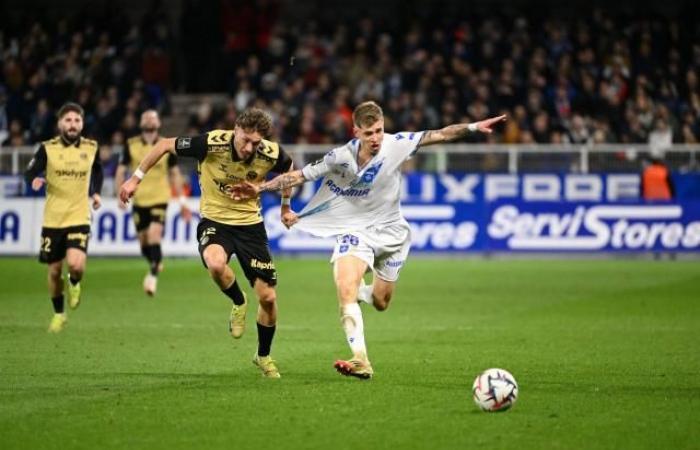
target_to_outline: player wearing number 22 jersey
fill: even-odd
[[[352,353],[352,359],[335,361],[334,367],[342,374],[364,379],[372,378],[373,372],[367,353],[362,313],[358,301],[367,303],[382,311],[388,308],[401,269],[404,265],[410,249],[410,227],[402,215],[400,206],[401,164],[417,152],[419,147],[456,140],[472,132],[490,133],[492,124],[505,120],[505,115],[473,123],[456,124],[437,130],[402,132],[394,134],[384,133],[384,122],[382,109],[375,102],[364,102],[356,107],[353,116],[355,138],[343,146],[333,149],[321,159],[298,170],[287,173],[261,184],[246,182],[235,186],[232,192],[233,198],[247,198],[265,191],[281,190],[322,178],[321,186],[307,206],[297,215],[284,220],[287,226],[293,226],[318,236],[338,236],[331,260],[340,307],[341,323]],[[371,268],[374,274],[372,283],[366,286],[363,279],[366,268]]]

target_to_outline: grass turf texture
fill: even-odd
[[[345,378],[332,371],[333,359],[349,356],[339,324],[330,267],[324,260],[278,260],[280,321],[273,350],[283,375],[281,380],[263,379],[250,361],[256,348],[255,307],[249,310],[247,335],[235,342],[226,332],[230,302],[216,289],[198,260],[166,260],[156,299],[146,298],[140,287],[147,266],[138,260],[90,259],[83,285],[83,302],[78,311],[70,311],[67,329],[56,337],[45,332],[52,312],[45,285],[45,268],[31,259],[0,259],[0,446],[4,449],[74,448],[215,449],[460,449],[464,448],[593,449],[698,448],[700,413],[700,267],[696,262],[411,260],[403,272],[391,309],[381,314],[363,307],[367,340],[376,375],[371,382]],[[470,388],[475,375],[490,366],[511,370],[520,384],[520,397],[512,411],[493,414],[481,413],[472,402]]]

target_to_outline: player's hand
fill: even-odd
[[[94,210],[96,210],[100,208],[102,204],[100,194],[96,193],[92,195],[92,206]]]
[[[284,224],[287,229],[291,228],[294,224],[298,222],[299,219],[297,214],[288,206],[282,206],[281,219],[282,223]]]
[[[493,133],[492,126],[501,122],[505,122],[507,119],[507,115],[503,115],[495,117],[489,118],[475,123],[478,131],[488,134]]]
[[[133,195],[137,188],[139,183],[139,179],[133,176],[121,185],[118,196],[119,200],[125,204],[128,204],[130,199]]]
[[[37,177],[32,180],[31,186],[34,191],[39,191],[46,182],[46,179],[41,177]]]
[[[231,191],[230,198],[237,201],[250,199],[254,198],[258,196],[260,192],[258,185],[248,182],[243,182],[232,186]]]
[[[191,221],[192,217],[192,213],[191,211],[186,204],[181,204],[180,215],[184,221],[188,223]]]
[[[118,208],[122,210],[126,210],[128,205],[125,203],[119,198],[118,199]]]

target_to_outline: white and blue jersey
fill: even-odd
[[[330,151],[320,160],[304,167],[301,171],[307,180],[316,180],[324,176],[321,186],[307,205],[299,214],[300,220],[295,227],[321,237],[351,233],[357,231],[399,223],[405,223],[400,206],[401,164],[415,154],[424,132],[415,132],[385,133],[380,150],[377,154],[362,167],[358,166],[358,156],[360,141],[355,139]]]

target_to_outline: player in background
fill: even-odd
[[[27,184],[35,191],[40,190],[43,185],[47,186],[40,246],[39,261],[48,265],[48,287],[54,311],[48,330],[52,334],[62,331],[67,321],[64,305],[63,261],[67,264],[67,286],[69,307],[74,310],[79,306],[81,298],[81,282],[85,269],[91,218],[90,199],[94,210],[101,206],[100,194],[103,181],[103,174],[98,155],[98,143],[82,136],[84,112],[81,106],[75,103],[66,103],[58,110],[58,125],[59,135],[39,145],[24,174]]]
[[[283,217],[286,226],[294,225],[303,230],[322,237],[337,235],[337,241],[331,260],[340,308],[341,324],[352,352],[352,359],[335,361],[334,367],[342,374],[366,379],[374,375],[365,344],[363,319],[358,300],[373,305],[379,312],[388,309],[400,271],[405,263],[410,247],[410,227],[402,215],[400,205],[401,164],[415,154],[419,147],[454,141],[474,132],[491,133],[493,125],[506,120],[505,115],[473,123],[456,124],[437,130],[390,134],[384,132],[384,121],[382,109],[375,102],[364,102],[356,107],[353,113],[355,139],[327,153],[321,160],[263,183],[245,182],[234,187],[232,197],[238,199],[256,197],[262,192],[286,189],[324,177],[321,186],[309,203],[297,216],[293,213]],[[363,276],[369,267],[374,272],[373,283],[368,286],[364,285]]]
[[[276,330],[277,315],[276,292],[277,274],[271,256],[258,197],[240,201],[231,199],[231,186],[246,180],[261,183],[269,172],[284,173],[292,169],[292,160],[277,143],[265,139],[272,133],[272,118],[265,112],[256,108],[246,109],[237,119],[234,130],[214,130],[199,136],[160,139],[119,191],[120,200],[126,203],[134,194],[147,173],[166,152],[197,159],[201,190],[200,210],[201,220],[197,229],[200,255],[205,266],[216,284],[233,303],[229,324],[233,338],[240,338],[244,332],[247,301],[237,282],[234,272],[228,264],[231,256],[235,253],[243,271],[259,300],[257,316],[258,350],[253,360],[265,377],[280,378],[279,370],[270,355],[271,344]],[[283,193],[282,216],[284,220],[291,221],[294,215],[289,206],[289,190]]]
[[[132,215],[141,248],[141,253],[148,263],[149,269],[143,281],[144,292],[152,297],[156,292],[158,275],[162,269],[162,256],[161,241],[163,234],[168,202],[173,192],[179,198],[182,218],[188,222],[191,218],[191,213],[186,204],[186,199],[183,193],[183,180],[174,154],[170,154],[167,158],[160,159],[142,181],[138,192],[134,194]],[[148,110],[142,113],[140,122],[141,134],[129,139],[123,149],[115,176],[115,184],[117,188],[123,184],[127,171],[133,173],[138,167],[140,162],[159,140],[160,119],[156,110]],[[126,210],[126,204],[120,201],[119,207]]]

